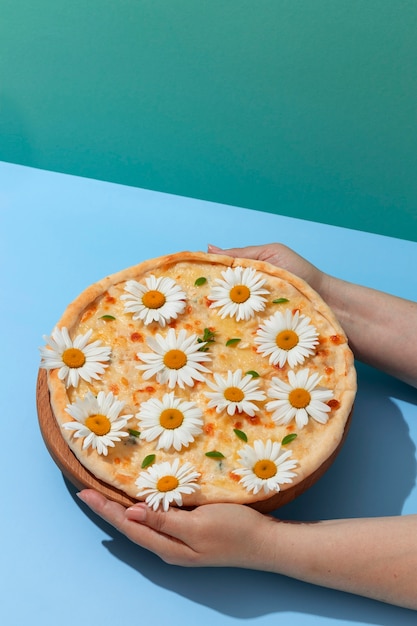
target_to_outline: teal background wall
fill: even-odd
[[[417,241],[417,0],[53,0],[0,0],[0,160],[157,190],[368,231]],[[221,224],[211,224],[209,215],[207,225],[196,224],[196,228],[221,228]],[[283,233],[269,233],[267,239],[286,240]]]

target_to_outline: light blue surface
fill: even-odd
[[[223,247],[283,241],[330,273],[412,299],[417,298],[416,243],[253,211],[0,163],[0,254],[3,281],[0,300],[2,361],[2,492],[0,582],[0,623],[5,626],[95,624],[106,626],[129,622],[171,626],[212,622],[218,626],[240,624],[299,626],[361,624],[407,626],[416,623],[416,613],[269,574],[229,569],[192,570],[169,566],[137,547],[85,511],[48,454],[38,428],[35,401],[35,389],[42,335],[49,333],[70,300],[99,278],[144,259],[184,249],[205,250],[209,242]],[[316,486],[279,512],[280,517],[303,519],[417,513],[416,464],[417,421],[416,417],[417,391],[367,367],[359,365],[359,389],[353,423],[346,444],[331,469]]]

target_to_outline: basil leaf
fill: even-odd
[[[153,463],[156,457],[156,455],[154,454],[152,454],[145,457],[141,465],[142,470],[143,469],[147,467]]]
[[[279,303],[277,304],[284,303],[288,302],[290,301],[286,298],[279,298],[272,301],[274,303]]]
[[[258,378],[260,376],[259,373],[253,370],[250,370],[246,372],[246,375],[250,375],[254,378]]]
[[[206,452],[205,455],[206,456],[210,458],[225,458],[223,454],[220,452],[216,450],[214,450],[212,451]]]
[[[204,277],[198,277],[200,278],[196,279],[194,285],[196,286],[200,286],[206,283],[207,281],[208,280]]]
[[[231,346],[236,344],[240,342],[242,340],[239,338],[232,338],[228,340],[225,345],[227,346]]]
[[[292,433],[287,435],[282,439],[281,445],[286,445],[293,441],[297,436],[297,434],[296,433]]]
[[[106,315],[108,314],[102,316],[98,319],[103,319],[107,321],[115,320],[116,318],[114,316],[110,315]]]
[[[136,430],[132,429],[128,429],[128,432],[130,436],[136,437],[140,437],[140,432]]]
[[[237,434],[235,435],[244,441],[247,442],[248,440],[246,433],[238,429],[234,429],[234,433]]]

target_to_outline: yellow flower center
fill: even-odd
[[[288,398],[291,405],[295,408],[299,409],[304,408],[308,406],[311,400],[311,395],[306,389],[302,388],[294,388],[290,393]]]
[[[225,399],[231,402],[241,402],[244,398],[245,396],[243,391],[238,387],[229,387],[224,391],[224,395]]]
[[[256,462],[253,468],[254,474],[259,478],[263,479],[267,479],[271,478],[276,475],[277,471],[277,465],[272,461],[267,459],[263,459]]]
[[[162,492],[166,492],[171,491],[177,488],[179,484],[179,483],[178,479],[174,476],[170,475],[166,475],[166,476],[161,477],[158,481],[156,486],[158,491]]]
[[[77,368],[81,367],[85,364],[86,360],[84,353],[80,349],[76,348],[68,348],[63,352],[62,356],[62,360],[64,364],[71,368]]]
[[[278,333],[276,337],[276,344],[279,348],[287,351],[295,347],[299,343],[299,338],[297,334],[293,330],[287,329]]]
[[[142,302],[144,306],[150,309],[156,309],[160,308],[165,304],[166,300],[164,294],[157,290],[150,290],[144,294],[142,298]]]
[[[102,414],[96,414],[86,417],[85,424],[89,429],[91,431],[95,434],[99,436],[103,436],[109,433],[111,429],[111,423],[108,417]]]
[[[250,289],[245,285],[235,285],[230,291],[229,295],[231,300],[235,303],[239,304],[245,302],[249,299],[250,295]]]
[[[180,410],[173,408],[168,408],[161,412],[159,421],[161,426],[166,429],[175,429],[181,426],[183,422],[184,418],[183,414]]]
[[[187,362],[187,356],[182,350],[173,349],[166,352],[163,359],[164,365],[170,369],[174,369],[178,370],[185,366]]]

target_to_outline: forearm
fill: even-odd
[[[350,345],[357,359],[383,370],[413,386],[417,386],[417,358],[416,353],[417,317],[417,303],[406,300],[375,290],[343,281],[327,275],[322,275],[318,288],[319,292],[335,313],[348,336]]]
[[[314,584],[364,596],[416,610],[417,606],[417,515],[399,517],[383,518],[353,519],[307,523],[280,522],[272,518],[265,518],[262,531],[269,535],[264,541],[261,536],[257,542],[261,547],[258,553],[261,562],[255,561],[255,568],[274,572]]]

